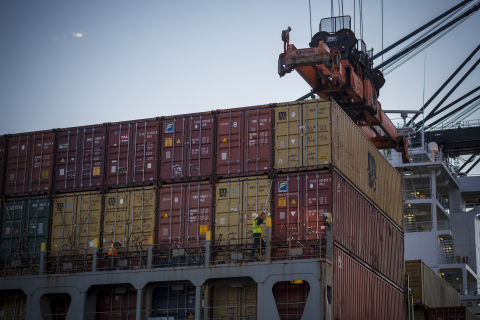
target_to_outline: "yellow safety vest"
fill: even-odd
[[[260,233],[261,235],[262,231],[262,227],[257,224],[257,220],[255,220],[257,219],[253,220],[253,233]]]
[[[108,254],[108,256],[113,256],[117,257],[118,253],[117,249],[115,248],[113,244],[112,243],[112,247],[113,248],[109,249]]]

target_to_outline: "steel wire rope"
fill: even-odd
[[[444,119],[440,123],[436,123],[433,125],[428,125],[426,126],[426,130],[431,131],[436,127],[440,126],[444,126],[448,124],[453,124],[456,122],[461,121],[479,109],[480,109],[480,101],[476,101],[461,114],[460,115],[456,114],[453,114],[449,116]]]
[[[312,27],[311,11],[311,0],[309,0],[309,11],[310,21],[310,25],[311,39],[313,38]]]

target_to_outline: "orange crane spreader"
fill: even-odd
[[[363,40],[357,40],[354,33],[350,28],[351,18],[346,16],[322,19],[320,23],[320,31],[313,36],[308,49],[297,49],[294,45],[289,43],[290,27],[282,32],[282,39],[284,43],[284,52],[279,56],[278,65],[278,72],[281,77],[295,69],[311,87],[312,92],[325,99],[331,98],[335,100],[367,136],[378,149],[393,149],[402,153],[403,161],[408,163],[408,145],[406,137],[398,135],[397,129],[382,109],[378,100],[379,90],[385,82],[382,72],[378,69],[374,69],[372,60],[373,50],[367,51]]]

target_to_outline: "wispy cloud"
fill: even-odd
[[[62,37],[56,37],[52,39],[55,41],[63,41],[67,38],[66,37],[64,34]]]
[[[84,36],[84,32],[74,32],[73,31],[72,36],[78,38],[83,38]]]

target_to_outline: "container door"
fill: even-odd
[[[131,226],[128,245],[135,246],[144,245],[148,243],[148,237],[154,235],[155,227],[155,209],[156,197],[155,190],[152,188],[131,189],[130,202],[131,221],[129,222]]]
[[[154,119],[152,120],[139,121],[135,123],[135,142],[131,145],[134,147],[133,154],[133,159],[132,163],[134,167],[130,170],[134,173],[132,179],[134,184],[140,185],[152,183],[157,180],[158,145],[159,139],[159,125],[158,120]]]
[[[7,140],[6,138],[0,138],[0,193],[3,193],[4,189],[4,171],[6,163]]]
[[[103,248],[111,247],[113,243],[119,241],[124,246],[128,244],[127,239],[128,239],[130,219],[129,204],[129,194],[128,190],[117,190],[114,192],[110,192],[105,195],[105,208],[103,236]]]
[[[25,194],[29,191],[27,181],[29,181],[29,175],[28,171],[29,167],[30,145],[31,144],[30,135],[26,134],[22,135],[13,136],[9,138],[6,170],[5,193],[11,195],[18,195]]]
[[[108,138],[107,171],[106,184],[110,186],[125,186],[129,184],[129,178],[130,158],[131,146],[133,135],[133,129],[131,123],[126,124],[121,124],[109,127],[108,130]]]
[[[96,239],[100,240],[102,207],[102,194],[99,192],[92,192],[88,193],[82,193],[77,196],[77,216],[76,220],[78,233],[77,236],[77,242],[76,246],[79,254],[89,253],[88,254],[93,253],[94,240]]]
[[[53,173],[54,153],[54,147],[55,133],[35,133],[31,135],[32,142],[30,151],[31,157],[29,175],[29,193],[48,193],[51,189]]]
[[[163,124],[162,163],[162,168],[161,175],[162,179],[167,180],[180,179],[185,177],[184,167],[185,167],[185,135],[188,136],[187,127],[188,120],[184,117],[180,118],[175,118],[163,120]]]
[[[209,178],[213,175],[214,161],[214,145],[215,133],[214,129],[215,123],[215,116],[210,114],[203,115],[191,116],[189,118],[189,128],[188,133],[189,137],[188,152],[187,150],[188,159],[187,168],[184,169],[188,172],[187,176],[191,179],[202,179]]]
[[[275,181],[276,205],[274,231],[274,241],[291,241],[300,240],[303,234],[302,221],[304,213],[303,203],[301,197],[304,181],[304,176],[294,174],[279,176]]]
[[[104,185],[105,157],[106,133],[106,127],[102,125],[100,126],[94,126],[83,129],[82,140],[82,145],[80,163],[81,170],[80,187],[82,189],[91,189],[100,188]]]
[[[210,184],[204,184],[200,183],[196,184],[192,183],[187,186],[185,191],[186,199],[186,208],[184,221],[186,221],[185,236],[185,241],[188,248],[205,248],[206,235],[207,231],[212,231],[212,213],[213,205],[212,200],[213,186]]]
[[[303,143],[302,139],[303,135],[303,116],[302,118],[303,106],[299,103],[290,103],[275,108],[275,149],[274,166],[276,170],[283,171],[296,170],[303,165]]]
[[[272,144],[271,140],[272,128],[272,107],[258,107],[256,108],[251,108],[246,110],[245,132],[247,133],[243,155],[243,166],[242,170],[249,174],[267,174],[271,166],[271,151]]]
[[[62,251],[61,255],[71,255],[75,253],[77,232],[76,226],[77,206],[77,194],[66,194],[54,198],[54,203],[52,219],[52,224],[50,240],[51,241],[50,246],[54,256],[57,251]]]
[[[80,150],[81,137],[83,134],[78,128],[74,128],[56,132],[57,134],[56,171],[54,186],[54,190],[61,191],[74,190],[79,188],[78,181],[81,174],[79,170]]]
[[[159,192],[159,203],[158,226],[158,241],[161,249],[176,248],[184,248],[182,236],[185,222],[182,214],[184,205],[184,189],[183,185],[176,186],[171,185],[167,186],[163,186]]]
[[[215,231],[215,239],[217,245],[226,245],[244,243],[241,239],[243,236],[242,224],[243,196],[242,198],[243,183],[241,179],[229,179],[220,181],[216,186],[216,208]]]
[[[26,227],[28,231],[27,241],[25,251],[28,254],[29,258],[40,258],[41,245],[43,242],[47,243],[49,231],[50,206],[51,202],[50,198],[43,196],[41,197],[32,197],[29,201],[29,210],[26,214]]]
[[[305,138],[304,136],[305,145],[303,148],[304,155],[303,156],[304,161],[303,164],[306,168],[315,168],[326,165],[331,164],[332,160],[331,156],[331,122],[330,118],[331,104],[330,102],[320,102],[316,100],[313,102],[306,101],[304,105],[304,130]]]
[[[244,182],[243,193],[242,195],[244,200],[243,204],[242,217],[243,233],[241,238],[247,238],[247,243],[253,243],[253,221],[252,214],[256,213],[260,215],[266,204],[266,209],[267,215],[270,211],[270,203],[267,203],[267,198],[270,186],[270,179],[263,177],[247,178]],[[265,223],[261,225],[263,234],[265,234]]]
[[[20,253],[23,246],[25,219],[26,212],[28,208],[28,199],[15,199],[7,200],[2,206],[2,227],[0,247],[1,249],[1,255],[0,259],[3,260],[16,257],[21,259]]]
[[[307,174],[305,177],[305,183],[304,190],[305,198],[303,199],[305,208],[304,223],[305,228],[303,240],[315,240],[326,239],[326,231],[324,214],[331,213],[332,211],[332,189],[331,191],[332,178],[332,174],[321,174],[317,173],[315,174]]]
[[[243,124],[242,117],[242,110],[232,111],[220,113],[216,116],[218,121],[217,130],[217,174],[224,177],[234,174],[240,174],[243,170],[241,160],[243,135],[244,133],[242,129]]]

